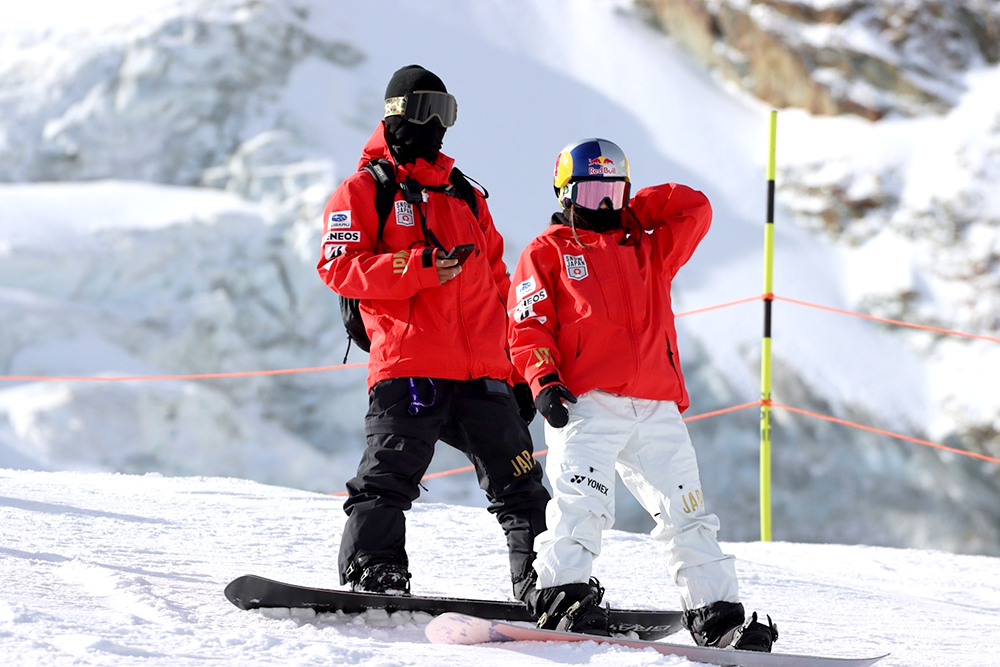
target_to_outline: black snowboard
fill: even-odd
[[[451,612],[473,615],[494,620],[511,621],[532,621],[525,604],[514,601],[494,601],[459,598],[387,595],[313,588],[284,583],[252,575],[244,575],[232,581],[225,589],[225,595],[234,605],[245,610],[264,608],[308,608],[320,613],[341,611],[348,614],[361,613],[370,609],[381,609],[390,613],[398,611],[416,611],[434,615]],[[674,611],[610,609],[611,631],[617,633],[635,632],[643,640],[654,640],[676,632],[682,628],[682,612]]]

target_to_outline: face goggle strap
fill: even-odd
[[[564,188],[562,199],[565,206],[571,203],[585,209],[598,210],[606,199],[609,203],[612,210],[621,210],[627,202],[629,190],[629,182],[621,180],[586,180],[572,182]]]
[[[436,116],[443,127],[451,127],[455,123],[457,116],[457,101],[451,94],[435,91],[415,91],[409,95],[385,99],[385,117],[398,115],[415,124],[425,124]]]

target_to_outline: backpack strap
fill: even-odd
[[[394,206],[395,194],[398,186],[392,164],[384,158],[371,160],[361,168],[372,176],[376,185],[375,207],[378,220],[377,234],[374,246],[377,248],[381,243],[387,219]],[[348,334],[348,343],[343,361],[346,365],[352,341],[366,352],[370,351],[370,344],[359,309],[359,300],[340,296],[340,303],[343,321]]]
[[[479,213],[479,207],[476,187],[472,185],[469,178],[462,172],[457,167],[453,167],[450,174],[450,181],[454,191],[454,195],[464,200],[470,208],[474,216],[478,219]],[[476,182],[484,199],[489,197],[488,191],[480,184]]]
[[[376,191],[375,206],[378,219],[378,230],[375,245],[380,244],[387,219],[394,206],[395,195],[398,185],[395,176],[395,172],[390,162],[382,157],[368,162],[362,169],[372,175],[377,187]]]
[[[388,216],[393,210],[396,190],[402,185],[396,181],[395,174],[392,164],[384,158],[378,158],[370,161],[365,165],[361,169],[371,174],[377,185],[375,206],[379,221],[378,234],[376,243],[380,242]],[[429,190],[440,190],[464,200],[470,208],[474,216],[478,218],[479,212],[478,194],[485,199],[489,197],[488,191],[477,181],[468,177],[457,167],[453,167],[450,173],[450,179],[451,187],[446,189],[427,186],[418,187]],[[478,187],[479,193],[476,187],[472,185],[473,181]]]

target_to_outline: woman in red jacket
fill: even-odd
[[[602,530],[613,526],[615,470],[657,524],[651,535],[662,544],[685,611],[685,624],[699,645],[769,651],[777,633],[772,623],[758,623],[756,613],[747,620],[739,596],[733,557],[723,554],[717,540],[718,518],[706,510],[695,453],[680,415],[689,403],[679,359],[670,290],[673,277],[688,260],[710,227],[711,207],[703,193],[675,183],[641,189],[630,202],[628,161],[619,146],[604,139],[588,139],[566,146],[557,159],[553,184],[564,210],[553,215],[550,226],[522,252],[508,297],[510,347],[514,365],[530,384],[538,409],[546,419],[547,474],[554,493],[545,513],[548,529],[535,539],[537,586],[528,599],[541,627],[607,635],[607,611],[600,606],[603,590],[591,573],[593,560],[600,554]]]

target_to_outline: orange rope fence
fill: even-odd
[[[837,313],[900,326],[930,331],[945,334],[1000,343],[1000,338],[966,333],[947,329],[916,324],[854,312],[816,304],[780,296],[770,295],[773,299]]]
[[[683,418],[683,422],[691,422],[728,413],[752,407],[760,406],[761,400],[751,402],[698,415]]]
[[[730,302],[702,308],[683,312],[675,314],[675,317],[682,317],[686,316],[710,311],[757,301],[762,299],[764,295],[757,295]]]
[[[782,409],[823,420],[879,434],[961,455],[975,458],[994,463],[1000,464],[1000,459],[977,453],[951,447],[928,441],[907,436],[876,428],[863,425],[789,406],[771,402],[771,407]]]
[[[201,374],[169,375],[139,376],[9,376],[5,375],[0,376],[0,380],[15,381],[53,381],[76,382],[128,382],[133,381],[192,380],[281,375],[327,371],[353,368],[366,367],[368,363],[353,363],[328,366],[272,370]]]
[[[355,363],[326,366],[286,369],[221,373],[135,376],[52,376],[0,375],[0,381],[37,382],[42,381],[85,382],[115,382],[216,379],[285,375],[329,371],[365,367],[367,363]],[[762,294],[729,302],[678,313],[674,317],[681,317],[762,300],[776,300],[885,323],[973,339],[977,339],[1000,343],[1000,338],[989,336],[972,334],[889,319],[812,303],[771,294]]]

